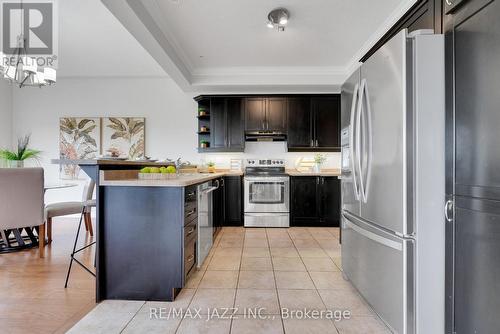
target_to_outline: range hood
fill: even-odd
[[[252,142],[259,141],[271,142],[276,141],[286,141],[287,138],[285,133],[281,132],[273,131],[251,131],[245,133],[245,141],[254,141]]]

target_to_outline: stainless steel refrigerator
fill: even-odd
[[[342,146],[342,265],[344,274],[387,325],[397,333],[444,333],[445,232],[443,208],[445,201],[445,150],[444,69],[444,37],[428,31],[420,31],[409,34],[403,30],[372,55],[342,86],[341,142]]]

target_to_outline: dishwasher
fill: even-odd
[[[213,244],[213,207],[212,192],[220,187],[217,179],[215,182],[210,181],[199,185],[197,189],[198,195],[198,231],[197,254],[197,267],[200,268],[208,254]]]

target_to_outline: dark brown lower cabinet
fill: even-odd
[[[308,226],[312,227],[321,226],[339,226],[340,216],[340,181],[337,177],[307,176],[291,177],[291,226]]]
[[[224,226],[243,226],[243,210],[242,199],[243,195],[242,178],[241,176],[226,176],[224,179]]]

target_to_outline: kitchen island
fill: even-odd
[[[195,266],[196,261],[197,209],[197,185],[227,175],[239,175],[231,172],[213,173],[179,173],[178,178],[166,180],[138,180],[138,170],[150,164],[128,162],[91,160],[75,162],[96,182],[96,200],[97,204],[96,221],[96,302],[109,299],[165,301],[172,301],[184,286],[187,277]]]

